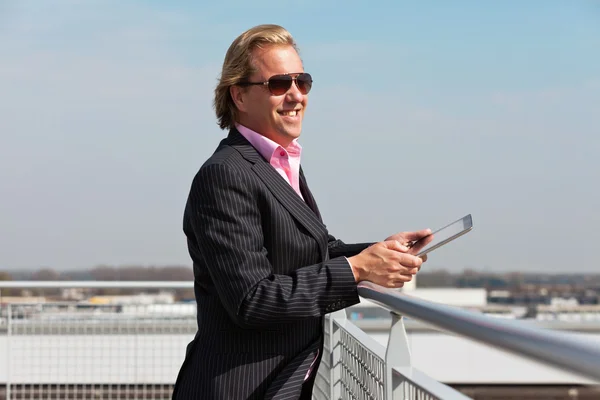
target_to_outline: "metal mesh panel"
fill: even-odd
[[[406,386],[404,386],[403,392],[401,399],[410,400],[443,400],[431,394],[427,391],[417,386],[413,385],[407,381]]]
[[[313,391],[313,399],[320,400],[328,400],[330,397],[331,363],[331,355],[332,349],[330,348],[331,334],[331,329],[330,318],[325,318],[324,327],[324,337],[323,356],[319,368],[318,368]]]
[[[379,400],[384,398],[385,392],[384,386],[385,374],[385,364],[384,360],[376,355],[346,331],[342,329],[340,333],[341,365],[341,383],[342,387],[341,394],[341,399]]]
[[[415,384],[409,379],[403,377],[399,379],[402,385],[398,393],[394,393],[394,398],[400,398],[404,400],[442,400],[441,398],[436,396],[428,391]],[[450,399],[451,397],[446,398]]]
[[[28,400],[37,399],[41,400],[50,399],[104,399],[108,400],[117,399],[159,399],[163,400],[171,399],[172,385],[154,385],[148,384],[132,386],[133,385],[103,385],[81,384],[76,385],[58,384],[53,385],[47,384],[44,385],[29,384],[25,385],[11,385],[9,399],[18,400]]]
[[[38,304],[29,306],[17,305],[9,306],[8,323],[8,384],[6,388],[8,399],[42,399],[51,398],[74,399],[169,399],[175,379],[183,361],[187,344],[192,340],[196,330],[195,308],[180,304],[154,305],[93,306],[74,304]]]
[[[393,399],[414,400],[468,400],[469,398],[460,392],[448,386],[443,384],[424,374],[420,371],[410,367],[393,368],[392,375]]]

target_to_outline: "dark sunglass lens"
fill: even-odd
[[[298,75],[296,82],[299,89],[302,94],[308,94],[310,91],[312,87],[312,78],[310,74],[306,73],[301,73],[303,74]]]
[[[272,94],[277,96],[285,94],[290,88],[292,83],[292,79],[291,76],[276,76],[278,77],[273,77],[269,79],[269,88]]]

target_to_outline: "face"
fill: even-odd
[[[307,104],[308,96],[301,93],[295,81],[286,93],[279,95],[272,94],[267,85],[257,85],[241,87],[235,86],[231,88],[231,94],[238,108],[238,122],[243,125],[265,136],[286,148],[292,141],[300,136],[302,128],[302,121]],[[257,71],[249,78],[249,82],[264,82],[274,75],[289,74],[293,76],[304,71],[300,57],[292,46],[270,46],[263,49],[257,49],[254,53],[254,65]]]

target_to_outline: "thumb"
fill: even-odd
[[[399,241],[395,240],[389,240],[384,242],[386,248],[388,249],[397,251],[402,252],[408,252],[409,248],[401,244]]]

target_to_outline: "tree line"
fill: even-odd
[[[193,272],[190,267],[182,266],[128,266],[118,267],[101,265],[90,269],[70,270],[62,271],[50,268],[43,268],[25,271],[0,271],[0,281],[10,281],[14,280],[25,281],[184,281],[193,282]],[[30,289],[26,290],[16,289],[3,289],[2,296],[44,296],[57,299],[61,297],[61,289]],[[86,294],[91,295],[130,295],[142,292],[147,293],[157,293],[161,289],[127,289],[106,288],[102,289],[87,289]],[[193,289],[178,289],[174,291],[176,300],[190,300],[194,298]]]
[[[186,266],[126,266],[118,267],[101,265],[90,269],[70,270],[62,271],[50,268],[43,268],[25,271],[0,271],[0,280],[65,281],[135,281],[189,281],[193,280],[193,273],[191,268]]]
[[[422,269],[417,276],[417,287],[446,287],[500,289],[517,289],[527,286],[546,286],[551,285],[600,288],[600,274],[591,274],[577,273],[565,274],[509,272],[499,272],[479,271],[472,268],[468,268],[457,272],[452,272],[443,269]],[[49,268],[42,268],[26,271],[16,271],[0,270],[0,280],[24,280],[47,281],[61,280],[98,281],[193,281],[193,269],[188,266],[116,266],[100,265],[89,269],[67,270],[60,270]]]

